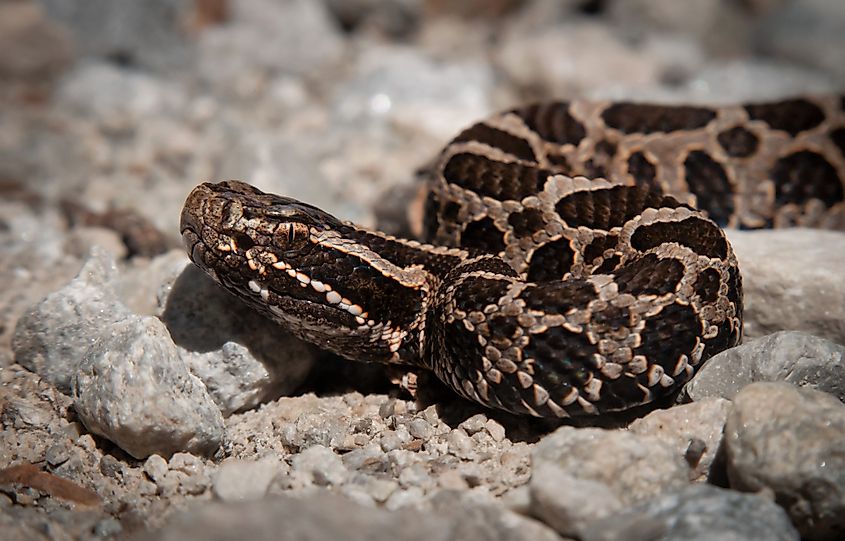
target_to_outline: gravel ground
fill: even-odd
[[[414,175],[458,129],[495,110],[533,99],[576,96],[713,103],[772,98],[807,92],[840,92],[845,86],[845,4],[836,0],[511,0],[447,2],[439,0],[4,0],[0,5],[0,398],[0,539],[580,539],[842,539],[845,535],[845,233],[809,230],[730,232],[746,281],[746,344],[712,358],[683,393],[684,405],[565,425],[492,413],[456,398],[422,375],[413,399],[398,372],[336,359],[294,339],[235,302],[188,262],[177,239],[179,210],[189,190],[202,180],[237,178],[314,204],[338,216],[392,232],[406,232],[405,202],[414,189]]]

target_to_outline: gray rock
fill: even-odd
[[[665,441],[679,454],[683,456],[691,468],[691,480],[705,481],[714,475],[723,476],[723,462],[720,455],[722,447],[725,421],[731,406],[730,401],[720,398],[709,398],[696,403],[680,405],[663,410],[656,410],[630,424],[628,430],[634,433],[649,436],[655,436]]]
[[[291,336],[271,321],[256,313],[247,306],[234,298],[193,265],[186,263],[181,273],[172,275],[162,286],[159,295],[161,316],[191,373],[202,380],[215,402],[225,415],[255,406],[263,402],[291,392],[301,385],[314,363],[315,357],[313,348]]]
[[[586,541],[797,541],[800,537],[782,509],[772,502],[760,496],[739,493],[703,484],[697,484],[662,496],[648,502],[595,522],[586,529],[580,539]]]
[[[223,462],[214,477],[212,488],[214,495],[222,501],[256,500],[264,497],[271,483],[280,470],[279,461],[272,456],[267,458],[255,461],[232,460]]]
[[[213,452],[222,440],[224,428],[222,415],[199,380],[190,374],[182,361],[163,324],[157,318],[132,316],[121,322],[112,324],[109,335],[98,339],[87,351],[72,381],[74,407],[82,421],[89,430],[112,441],[136,458],[143,458],[155,453],[165,456],[182,450],[202,454]]]
[[[575,479],[592,481],[606,485],[624,505],[631,505],[652,498],[666,491],[687,486],[690,470],[681,453],[659,437],[622,431],[591,428],[579,429],[565,426],[546,436],[537,444],[532,453],[533,468],[537,468],[546,463],[550,463]]]
[[[721,397],[731,400],[746,385],[760,381],[782,381],[827,392],[845,402],[845,346],[798,331],[781,331],[743,344],[723,352],[709,359],[683,391],[693,400],[697,401],[709,397]]]
[[[69,394],[71,380],[91,343],[104,333],[110,332],[110,327],[130,317],[131,313],[117,298],[110,284],[117,272],[114,262],[110,255],[100,250],[94,250],[93,254],[73,280],[60,290],[50,294],[34,307],[30,308],[17,324],[12,342],[16,362],[28,369],[39,374],[63,392]]]
[[[187,0],[153,0],[140,4],[131,0],[39,0],[50,17],[66,26],[73,34],[75,40],[83,54],[117,59],[130,63],[137,63],[151,68],[172,69],[181,66],[188,60],[187,35],[184,22],[190,19],[191,2]]]
[[[551,463],[544,462],[537,465],[533,470],[530,485],[530,513],[550,526],[562,535],[580,538],[585,530],[586,526],[594,521],[618,512],[623,506],[610,487],[603,483],[588,479],[579,479],[566,473],[559,467]]]
[[[842,270],[845,266],[845,234],[840,232],[804,229],[753,231],[730,231],[728,235],[738,257],[742,274],[745,300],[744,316],[745,334],[748,338],[757,337],[781,330],[799,330],[840,343],[845,343],[845,283],[842,279]]]
[[[764,383],[749,384],[736,397],[725,429],[728,470],[731,487],[739,490],[755,492],[766,490],[773,492],[776,500],[787,512],[804,539],[825,540],[842,539],[845,528],[845,406],[833,396],[815,390],[798,388],[785,383]]]

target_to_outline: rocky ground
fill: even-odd
[[[403,232],[405,200],[419,168],[460,128],[492,111],[535,98],[587,96],[713,103],[844,89],[845,5],[835,0],[523,0],[445,2],[438,0],[145,0],[2,0],[0,6],[0,416],[0,539],[581,539],[842,539],[845,528],[845,233],[804,230],[730,233],[743,270],[746,294],[746,344],[714,357],[685,389],[679,406],[564,426],[493,413],[456,399],[423,379],[415,401],[382,368],[341,361],[294,340],[239,305],[190,265],[179,247],[177,218],[187,192],[201,180],[237,178],[310,202],[342,218]]]

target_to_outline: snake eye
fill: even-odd
[[[281,247],[288,250],[297,248],[308,240],[309,230],[308,226],[299,222],[284,222],[279,225],[274,236],[277,246]]]

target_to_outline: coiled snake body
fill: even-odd
[[[428,244],[396,238],[341,221],[313,206],[232,181],[198,186],[189,194],[182,213],[181,232],[190,258],[221,285],[298,336],[350,359],[412,365],[430,370],[455,392],[490,407],[537,416],[561,417],[618,410],[645,403],[678,389],[708,357],[738,343],[742,333],[742,286],[736,258],[720,226],[748,228],[792,226],[845,228],[845,98],[799,98],[775,103],[717,107],[665,106],[629,103],[561,102],[538,104],[498,114],[463,131],[442,152],[430,172],[423,230]]]

